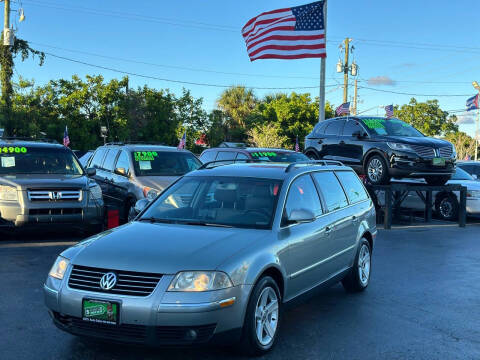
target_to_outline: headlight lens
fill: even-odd
[[[169,287],[167,291],[203,292],[202,291],[218,290],[234,286],[233,285],[228,275],[222,272],[214,271],[189,271],[187,272],[181,272],[176,275]]]
[[[56,260],[49,273],[49,276],[62,280],[69,263],[69,260],[61,256],[59,256]]]
[[[157,196],[158,195],[158,191],[154,189],[147,187],[145,187],[143,191],[144,192],[144,196],[150,201],[154,200]]]
[[[471,190],[467,191],[467,197],[472,198],[480,198],[480,190]]]
[[[92,185],[91,185],[89,190],[91,199],[98,200],[102,199],[102,191],[100,186],[96,184]]]
[[[0,201],[18,201],[17,190],[15,187],[3,185],[0,185]]]
[[[387,143],[387,144],[390,148],[394,150],[405,151],[413,151],[411,147],[409,145],[400,143],[388,142]]]

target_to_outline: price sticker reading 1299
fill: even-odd
[[[27,148],[25,147],[7,147],[5,146],[0,148],[0,153],[8,154],[17,153],[27,153]]]

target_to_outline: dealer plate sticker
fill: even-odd
[[[445,158],[433,158],[432,164],[436,166],[445,166],[446,162],[445,163]]]
[[[105,301],[97,300],[83,299],[83,320],[93,322],[107,324],[118,324],[119,304],[114,302]]]

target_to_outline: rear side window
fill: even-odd
[[[129,160],[128,155],[125,151],[121,151],[116,164],[116,168],[124,168],[127,174],[129,172],[130,168],[130,164]]]
[[[236,160],[246,160],[250,158],[246,155],[242,153],[238,153],[236,156]]]
[[[216,160],[234,160],[236,156],[236,152],[230,151],[232,152],[223,151],[219,151],[217,155]]]
[[[95,153],[89,165],[90,167],[97,168],[101,168],[106,150],[105,148],[99,148]]]
[[[358,178],[353,172],[349,171],[341,171],[336,173],[347,194],[348,199],[350,203],[356,203],[368,199],[368,196],[366,192],[364,187]]]
[[[321,203],[319,198],[318,193],[312,180],[310,175],[303,175],[296,179],[291,185],[289,191],[288,196],[285,207],[285,214],[288,215],[294,210],[306,209],[313,212],[316,217],[322,214],[322,210]]]
[[[342,129],[345,122],[344,120],[336,120],[329,123],[325,130],[325,134],[328,135],[338,135],[340,134]]]
[[[107,154],[103,165],[103,168],[110,171],[113,171],[113,167],[118,153],[118,149],[110,149]]]
[[[215,151],[207,151],[203,153],[202,153],[200,157],[200,160],[204,163],[205,163],[216,160],[215,159],[216,153]]]
[[[318,185],[318,186],[322,193],[325,200],[326,206],[328,211],[334,211],[342,208],[348,205],[347,198],[337,178],[333,172],[314,172],[313,176]]]
[[[316,137],[323,135],[325,131],[326,126],[331,122],[326,122],[324,121],[317,124],[312,132],[312,134],[315,138]]]

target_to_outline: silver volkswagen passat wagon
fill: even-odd
[[[372,249],[377,232],[374,206],[357,175],[350,168],[333,161],[311,161],[291,164],[255,163],[223,165],[207,164],[181,178],[168,188],[131,223],[88,239],[64,251],[56,260],[44,285],[45,301],[55,325],[72,334],[114,341],[160,345],[195,344],[226,339],[240,342],[242,349],[252,354],[260,354],[271,349],[278,335],[282,314],[282,305],[315,287],[341,281],[347,291],[362,291],[369,285]]]

